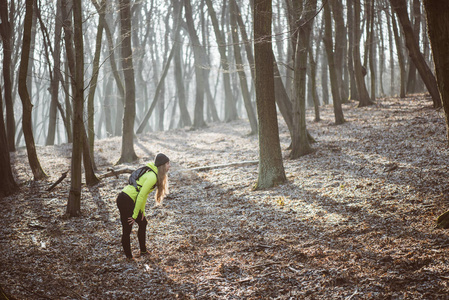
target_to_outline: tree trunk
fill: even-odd
[[[413,28],[412,27],[408,16],[407,9],[406,0],[390,0],[391,3],[398,17],[402,27],[405,37],[407,49],[409,50],[409,54],[416,67],[430,94],[432,98],[433,102],[433,107],[438,108],[442,106],[441,100],[436,80],[433,74],[420,51],[419,46],[414,36]]]
[[[22,50],[19,74],[19,94],[22,101],[23,111],[22,122],[22,126],[25,139],[29,163],[35,180],[43,179],[47,177],[39,162],[36,151],[32,128],[32,105],[26,82],[27,82],[28,69],[31,40],[31,34],[33,14],[33,7],[34,1],[26,1],[26,11],[25,15],[23,37]]]
[[[358,94],[359,107],[369,106],[374,104],[370,98],[365,84],[363,67],[362,65],[360,51],[361,28],[360,21],[360,14],[361,6],[360,1],[354,0],[354,41],[353,56],[355,75]]]
[[[180,111],[182,126],[186,126],[191,127],[192,123],[187,107],[186,96],[183,78],[182,59],[181,54],[182,50],[181,46],[181,42],[183,39],[180,34],[179,29],[174,37],[174,41],[180,41],[179,43],[175,43],[174,66],[175,70],[174,74],[179,107]],[[183,5],[177,0],[173,1],[174,9],[173,13],[176,19],[176,28],[180,27],[180,23],[182,22],[182,11]]]
[[[406,96],[406,79],[405,60],[403,52],[402,40],[400,36],[399,37],[399,32],[396,21],[394,15],[392,15],[392,19],[391,17],[392,22],[395,41],[396,43],[396,47],[398,55],[398,62],[400,69],[400,98],[405,98]]]
[[[426,9],[428,32],[429,38],[431,45],[439,89],[446,118],[446,126],[448,143],[449,145],[449,39],[447,38],[449,35],[449,4],[447,1],[431,0],[424,0],[425,11]]]
[[[2,178],[2,183],[0,186],[0,200],[4,197],[12,194],[20,188],[15,181],[13,175],[11,166],[10,155],[10,151],[9,153],[7,138],[3,114],[3,105],[2,94],[0,90],[0,178]]]
[[[74,48],[75,48],[74,67],[71,72],[73,77],[72,82],[74,96],[73,99],[73,140],[72,149],[71,172],[71,184],[67,208],[67,214],[71,217],[79,216],[81,212],[81,186],[82,172],[81,167],[83,148],[83,131],[84,127],[83,118],[84,86],[84,61],[83,38],[82,23],[81,0],[73,0]],[[67,38],[71,40],[71,24],[67,24],[64,28]],[[71,44],[65,46],[68,51],[68,57],[70,61]],[[68,12],[67,0],[64,0],[62,6]]]
[[[343,66],[345,62],[343,58],[344,51],[346,47],[347,41],[347,34],[346,29],[344,24],[343,13],[343,5],[341,0],[333,0],[329,2],[332,6],[332,15],[335,21],[335,54],[334,52],[335,70],[336,72],[338,85],[340,102],[345,102],[348,98],[344,84],[343,77]]]
[[[46,143],[46,145],[53,145],[55,141],[55,137],[57,117],[57,111],[59,91],[59,86],[61,78],[61,71],[60,73],[61,66],[60,62],[61,46],[62,21],[61,6],[61,0],[56,1],[55,31],[54,36],[54,49],[52,57],[53,57],[53,76],[50,83],[51,97],[49,121],[48,132]]]
[[[348,63],[349,78],[350,82],[350,87],[349,100],[355,100],[359,98],[357,88],[355,74],[353,57],[354,45],[354,27],[353,4],[353,0],[347,0],[347,23],[348,31],[347,29],[348,37],[348,51],[347,55]]]
[[[214,30],[215,35],[218,45],[218,50],[220,55],[221,61],[221,65],[223,69],[223,80],[225,96],[225,122],[229,122],[238,118],[237,110],[236,105],[236,101],[233,96],[231,86],[231,80],[229,70],[229,62],[228,58],[226,54],[226,43],[222,33],[219,28],[219,26],[215,11],[211,0],[206,0],[206,4],[208,9],[209,15],[211,19]]]
[[[369,21],[370,26],[370,30],[368,43],[369,55],[369,60],[370,78],[371,88],[370,86],[371,92],[371,97],[372,101],[375,101],[376,97],[376,82],[375,61],[376,57],[375,48],[375,41],[374,37],[375,33],[374,28],[374,0],[370,0],[370,23]]]
[[[202,128],[206,126],[204,119],[204,107],[205,85],[205,81],[209,79],[204,76],[203,68],[207,67],[207,62],[205,50],[200,43],[198,36],[195,30],[194,25],[191,5],[190,0],[184,0],[185,14],[189,36],[191,41],[194,55],[195,67],[196,93],[196,98],[194,112],[194,117],[193,128],[196,129]]]
[[[311,90],[314,107],[315,116],[314,120],[315,122],[319,122],[320,120],[320,116],[319,99],[316,87],[317,87],[316,78],[317,68],[317,64],[313,56],[312,46],[310,46],[309,49],[309,54],[310,76],[309,76],[311,83]]]
[[[295,7],[295,11],[303,11],[303,15],[297,14],[298,21],[296,22],[298,30],[298,34],[296,39],[297,43],[295,48],[296,52],[294,62],[294,90],[295,97],[293,101],[293,127],[291,158],[295,159],[299,157],[313,152],[313,150],[309,143],[306,125],[306,85],[307,61],[310,44],[310,35],[312,28],[311,16],[315,15],[316,5],[316,1],[308,1],[304,9],[301,7]],[[299,6],[303,6],[302,2]]]
[[[325,34],[324,41],[326,50],[330,76],[331,82],[331,89],[333,101],[333,105],[335,118],[335,124],[339,125],[345,122],[342,109],[341,102],[340,93],[338,83],[338,78],[337,69],[335,65],[335,59],[333,49],[332,24],[330,4],[328,3],[324,5]]]
[[[271,0],[254,0],[254,35],[256,94],[256,98],[259,126],[259,171],[256,189],[265,189],[287,181],[284,170],[280,145],[278,124],[274,96],[274,81],[273,64],[271,44],[271,25],[272,11]]]
[[[8,6],[9,1],[5,0],[0,0],[0,33],[3,46],[3,76],[5,96],[6,116],[6,123],[7,143],[9,151],[15,151],[15,131],[14,104],[12,93],[12,80],[11,76],[12,54],[13,49],[12,40],[12,20],[9,19],[8,14],[9,11]]]
[[[95,128],[94,130],[94,114],[95,116],[94,102],[95,90],[96,92],[98,78],[100,67],[100,57],[101,53],[102,41],[104,26],[105,21],[103,17],[99,16],[97,31],[95,50],[93,64],[92,77],[90,81],[89,91],[88,96],[88,124],[87,128],[88,138],[88,147],[93,167],[96,169],[95,165],[94,156]],[[103,0],[100,6],[106,6],[105,1]]]
[[[118,163],[132,162],[136,160],[137,156],[134,150],[134,123],[136,115],[135,92],[135,85],[133,63],[131,39],[131,5],[129,0],[119,0],[120,10],[120,31],[122,39],[121,47],[123,75],[125,82],[125,104],[123,120],[122,145],[121,156]]]
[[[257,134],[258,130],[258,126],[256,116],[252,106],[251,101],[250,93],[248,87],[247,78],[245,72],[243,68],[243,62],[239,45],[239,40],[238,36],[236,15],[237,13],[237,4],[232,0],[230,8],[231,31],[234,51],[234,57],[236,62],[237,72],[240,81],[240,85],[245,107],[249,121],[251,129],[250,135]]]
[[[390,63],[389,61],[390,67],[390,91],[389,95],[392,96],[394,95],[395,83],[394,58],[393,39],[391,20],[390,14],[388,8],[385,11],[385,15],[387,22],[388,37],[389,49],[389,53]]]

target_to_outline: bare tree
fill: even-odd
[[[59,86],[61,78],[61,74],[60,70],[61,66],[60,61],[62,33],[62,21],[61,4],[61,0],[56,1],[55,29],[54,34],[54,48],[52,56],[53,60],[53,69],[51,81],[50,86],[51,99],[49,116],[49,120],[48,133],[47,138],[46,145],[53,145],[55,140],[56,125],[57,117],[57,109],[59,101],[58,99],[59,93]]]
[[[5,95],[6,117],[6,129],[9,151],[15,151],[15,144],[14,140],[15,136],[15,123],[13,102],[12,89],[12,82],[11,73],[13,45],[12,36],[14,2],[11,2],[9,10],[7,0],[0,0],[0,33],[3,45],[3,75]]]
[[[134,150],[134,123],[136,114],[135,93],[135,86],[131,39],[131,4],[129,0],[119,0],[120,8],[120,12],[121,36],[122,40],[121,45],[122,63],[123,73],[125,80],[125,109],[123,119],[122,149],[120,158],[118,163],[122,163],[135,161],[137,157]]]
[[[449,4],[447,1],[431,0],[424,0],[425,11],[426,9],[428,32],[431,44],[439,89],[446,118],[446,126],[448,143],[449,145],[449,71],[447,67],[449,64],[449,41],[447,38],[449,35]]]
[[[0,199],[13,193],[19,189],[17,184],[14,179],[11,166],[10,157],[10,153],[8,148],[8,144],[6,132],[4,123],[3,110],[3,103],[1,89],[0,90],[0,176],[2,179],[2,183],[0,186]]]
[[[225,99],[225,121],[228,122],[237,119],[237,115],[236,102],[232,93],[231,84],[231,80],[229,70],[229,63],[228,58],[226,52],[226,42],[222,32],[220,30],[217,17],[214,9],[211,0],[206,0],[206,4],[208,8],[208,12],[211,19],[214,30],[215,35],[218,45],[218,50],[220,55],[221,61],[221,65],[223,69],[223,79]]]
[[[341,78],[341,74],[338,74],[338,67],[336,67],[335,56],[333,49],[332,25],[331,10],[329,2],[324,5],[325,34],[324,41],[326,50],[330,76],[331,82],[331,88],[335,120],[335,124],[339,125],[345,122],[342,109],[341,102],[341,96],[339,86],[339,82],[338,77]],[[340,64],[340,62],[337,63]]]
[[[73,99],[73,141],[71,167],[71,184],[67,207],[67,214],[72,217],[79,216],[81,212],[81,181],[82,173],[81,166],[84,140],[83,133],[84,129],[83,120],[84,83],[84,56],[83,41],[81,0],[73,0],[73,18],[74,58],[74,69],[72,73],[72,84],[74,96]],[[67,24],[64,28],[66,35],[71,33],[71,24]],[[62,7],[63,11],[68,9],[67,4],[67,0],[63,0]],[[71,45],[65,45],[69,53],[71,50]]]
[[[239,44],[239,40],[237,26],[237,19],[238,9],[237,5],[235,1],[231,1],[230,10],[231,10],[231,14],[230,18],[231,22],[231,32],[233,44],[234,52],[234,56],[237,68],[237,73],[239,78],[241,90],[244,102],[245,107],[249,121],[251,129],[251,134],[257,134],[258,130],[258,126],[256,116],[252,106],[251,101],[250,93],[247,82],[247,78],[244,70],[243,61]]]
[[[33,107],[27,87],[27,81],[29,58],[31,43],[31,34],[33,14],[33,9],[34,1],[26,1],[26,10],[23,35],[22,50],[19,74],[19,94],[22,101],[23,111],[22,122],[22,126],[25,139],[29,163],[35,180],[43,179],[47,177],[40,164],[37,155],[33,133],[32,124],[32,109]]]
[[[442,106],[437,84],[435,77],[426,62],[421,52],[418,44],[415,38],[413,30],[407,11],[407,6],[405,0],[390,0],[391,4],[397,15],[404,33],[406,44],[407,49],[409,50],[409,54],[428,90],[432,98],[434,108],[438,108]]]
[[[275,101],[273,61],[271,41],[272,7],[271,0],[254,0],[254,34],[256,99],[259,125],[259,170],[258,179],[255,189],[261,189],[268,188],[286,181],[285,171],[284,170],[278,130],[278,125]]]
[[[203,69],[207,66],[207,62],[205,50],[202,46],[200,42],[197,34],[195,30],[194,25],[191,5],[190,0],[184,0],[185,14],[188,31],[192,46],[194,55],[195,67],[196,91],[196,97],[194,113],[194,117],[193,128],[201,128],[206,126],[204,119],[204,104],[205,86],[207,78],[205,78]]]
[[[348,0],[348,5],[354,5],[354,28],[353,26],[354,34],[354,41],[353,54],[354,67],[358,96],[359,106],[361,107],[371,105],[375,103],[371,100],[366,87],[364,77],[366,75],[366,71],[362,65],[360,51],[361,29],[360,19],[361,7],[361,1],[357,0]]]

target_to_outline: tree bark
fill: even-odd
[[[426,11],[429,40],[430,40],[432,50],[438,84],[446,119],[446,126],[448,143],[449,145],[449,39],[447,38],[449,35],[449,4],[447,1],[431,0],[424,0],[424,6]]]
[[[72,149],[71,172],[71,184],[67,207],[67,214],[71,217],[79,216],[81,212],[81,187],[82,171],[81,167],[83,148],[83,129],[84,131],[83,116],[84,88],[84,61],[83,38],[82,23],[81,0],[73,0],[73,23],[74,33],[73,31],[75,53],[74,62],[74,68],[72,72],[73,91],[74,95],[73,100],[73,142]],[[71,38],[71,24],[67,24],[64,28],[66,34]],[[64,0],[63,7],[67,12],[67,0]],[[69,52],[72,51],[70,44],[65,46]]]
[[[95,165],[94,156],[95,128],[94,130],[94,117],[95,113],[94,108],[94,101],[95,93],[97,86],[98,78],[100,67],[100,59],[103,33],[105,20],[102,16],[99,16],[95,48],[95,51],[93,63],[92,77],[90,81],[88,96],[88,112],[87,119],[88,123],[87,127],[88,139],[88,147],[92,161],[92,164],[95,170],[96,169]],[[100,4],[102,8],[106,5],[105,1]]]
[[[403,52],[402,40],[400,36],[399,37],[399,32],[396,21],[394,16],[393,14],[391,19],[392,21],[394,35],[396,46],[398,58],[398,62],[400,70],[400,98],[405,98],[406,96],[406,75],[405,64],[405,60]]]
[[[271,29],[272,9],[271,0],[254,0],[254,39],[255,61],[255,72],[256,98],[259,126],[259,169],[258,180],[255,189],[263,189],[268,188],[286,181],[285,171],[284,170],[280,145],[276,107],[274,99],[274,83],[273,62],[271,44]]]
[[[205,82],[209,78],[205,78],[203,68],[207,68],[207,62],[205,50],[200,43],[198,36],[195,30],[194,25],[191,5],[190,0],[184,0],[185,14],[186,21],[189,35],[192,45],[194,55],[195,67],[196,95],[195,101],[194,116],[193,129],[197,129],[201,128],[206,127],[206,123],[204,119],[204,106],[205,86]]]
[[[426,62],[421,52],[420,51],[419,46],[414,36],[413,29],[408,16],[407,9],[406,0],[390,0],[391,4],[397,15],[401,24],[405,37],[406,42],[406,46],[409,51],[409,55],[414,63],[432,98],[434,108],[440,108],[442,105],[440,95],[438,89],[437,83],[435,77]]]
[[[294,91],[295,96],[293,102],[293,127],[291,158],[295,159],[299,157],[314,152],[313,148],[310,146],[307,133],[306,122],[306,85],[307,63],[308,55],[310,44],[310,36],[312,28],[312,24],[311,17],[315,14],[316,6],[316,0],[307,1],[304,8],[302,3],[296,4],[301,7],[294,7],[296,12],[303,11],[302,16],[300,13],[296,14],[298,19],[296,23],[298,32],[296,40],[297,43],[295,48],[296,50],[294,61]]]
[[[125,80],[125,104],[123,120],[122,137],[122,145],[121,156],[118,163],[132,162],[136,160],[137,156],[134,150],[134,123],[136,115],[135,85],[133,63],[131,39],[131,5],[129,0],[119,0],[120,18],[120,31],[122,39],[121,48],[122,59],[121,60],[123,72],[123,76]]]
[[[331,89],[333,101],[334,114],[335,118],[335,124],[339,125],[345,122],[342,109],[341,102],[341,96],[338,83],[338,76],[333,48],[332,25],[332,21],[330,8],[330,4],[326,3],[324,6],[325,33],[324,41],[326,50],[329,69],[330,78],[331,82]]]
[[[11,76],[12,56],[13,47],[12,42],[12,21],[8,16],[9,11],[8,6],[9,1],[5,0],[0,0],[0,33],[3,46],[3,76],[5,96],[6,116],[6,123],[7,143],[9,151],[15,151],[15,130],[14,103],[12,93],[12,80]]]
[[[353,55],[354,66],[356,82],[358,94],[359,107],[369,106],[375,104],[371,100],[365,85],[364,75],[360,52],[361,27],[360,22],[360,16],[361,6],[360,1],[354,0],[354,46],[352,55]]]
[[[10,157],[10,151],[9,153],[7,138],[3,114],[3,105],[2,94],[0,90],[0,178],[2,178],[2,183],[0,186],[0,200],[4,197],[12,194],[20,188],[15,181],[12,171]]]
[[[206,4],[208,9],[209,15],[211,19],[214,30],[215,35],[218,45],[218,50],[220,55],[221,61],[221,65],[223,69],[223,80],[225,96],[225,122],[229,122],[238,118],[237,110],[236,105],[236,101],[232,93],[231,84],[231,80],[229,70],[229,62],[228,58],[226,54],[226,43],[222,33],[219,28],[219,26],[215,11],[211,0],[206,0]]]
[[[231,32],[233,44],[234,52],[234,57],[236,62],[237,72],[240,81],[240,85],[245,107],[249,121],[251,129],[250,135],[258,133],[258,126],[256,116],[251,103],[251,99],[249,90],[247,82],[247,78],[245,72],[243,68],[243,62],[239,45],[239,41],[237,27],[237,21],[236,14],[238,13],[236,1],[231,1],[231,7],[230,5],[231,15],[230,19],[231,21]]]
[[[61,71],[60,73],[61,66],[60,62],[61,46],[62,21],[61,6],[61,0],[56,1],[55,31],[54,34],[54,49],[52,57],[53,57],[53,76],[50,83],[51,97],[49,122],[47,139],[46,141],[46,145],[53,145],[55,141],[55,137],[57,116],[57,111],[59,91],[59,86],[61,78]]]
[[[25,139],[29,163],[35,180],[45,179],[47,176],[40,165],[36,150],[32,127],[32,105],[30,97],[27,87],[27,81],[29,58],[31,43],[31,33],[33,13],[33,7],[34,1],[28,0],[26,3],[26,10],[24,24],[23,38],[21,59],[19,73],[19,94],[22,101],[23,111],[22,122],[22,126]]]

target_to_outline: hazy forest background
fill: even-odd
[[[439,0],[228,0],[131,1],[127,0],[32,0],[22,1],[0,0],[1,71],[0,112],[0,166],[2,182],[0,191],[4,228],[1,239],[3,298],[96,298],[146,296],[156,298],[217,298],[338,297],[353,298],[400,297],[437,298],[448,292],[447,233],[432,231],[436,217],[447,209],[448,131],[449,98],[449,4]],[[130,262],[120,261],[119,233],[114,197],[126,181],[127,172],[150,160],[160,151],[173,158],[172,194],[162,208],[148,208],[155,225],[148,234],[161,245],[150,258]],[[144,290],[119,289],[119,282],[134,270],[151,279],[130,283]],[[68,250],[66,241],[78,252],[73,259],[48,257]],[[84,271],[102,265],[93,282],[107,285],[100,287],[86,279]],[[449,228],[449,219],[445,214],[438,219],[437,228]],[[371,244],[383,245],[362,254],[358,249]],[[8,225],[6,216],[24,223],[18,227]],[[41,274],[53,268],[55,283]],[[339,239],[347,239],[352,247],[332,244]],[[237,253],[245,253],[243,260],[225,251],[229,247]],[[34,260],[39,267],[28,266],[24,255]],[[171,225],[181,222],[186,227],[177,232]],[[379,199],[392,205],[386,213]],[[98,254],[93,241],[109,255]],[[100,238],[87,227],[99,228]],[[14,261],[23,259],[14,273]],[[190,219],[176,220],[186,212]],[[29,248],[21,255],[15,248]],[[399,246],[392,243],[393,238],[401,239]],[[425,250],[427,242],[437,247]],[[340,161],[342,153],[351,157]],[[292,237],[302,235],[301,243]],[[421,210],[410,209],[415,203]],[[68,269],[83,263],[72,272]],[[325,235],[316,234],[319,227]]]

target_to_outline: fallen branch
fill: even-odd
[[[58,180],[46,190],[48,192],[52,190],[60,183],[66,178],[69,171],[65,171],[67,172],[64,172]]]
[[[225,164],[210,165],[210,166],[197,167],[188,169],[188,170],[195,171],[205,171],[213,169],[228,167],[235,166],[244,166],[255,165],[259,163],[258,159],[257,161],[246,161],[233,163]]]
[[[100,176],[101,179],[114,176],[117,178],[118,178],[118,175],[126,173],[132,174],[131,173],[136,170],[133,168],[125,167],[125,168],[114,170],[113,168],[109,168],[106,170],[110,171],[106,173],[101,175]]]

